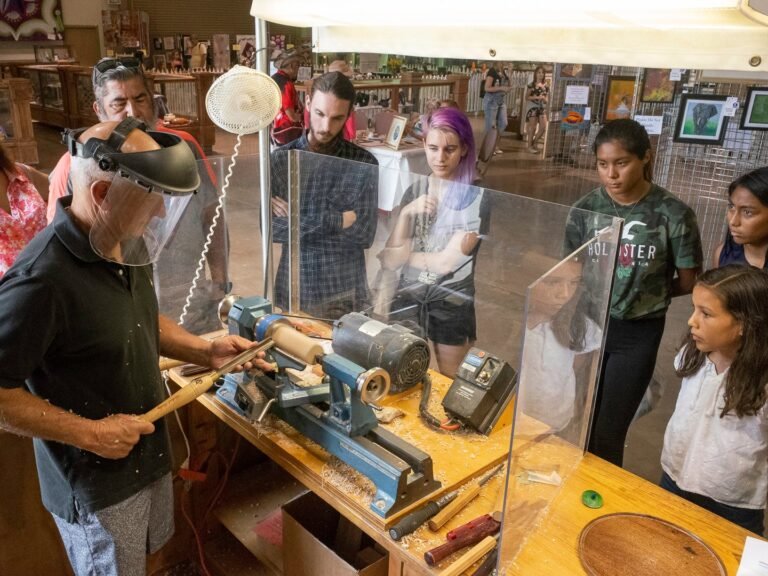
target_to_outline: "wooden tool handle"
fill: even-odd
[[[211,388],[218,377],[216,371],[196,378],[188,383],[185,387],[176,392],[164,401],[146,413],[139,417],[148,422],[154,422],[169,413],[188,404]]]
[[[441,545],[426,551],[424,555],[425,562],[430,566],[434,566],[446,557],[463,548],[475,545],[487,536],[495,534],[500,528],[499,524],[491,520],[491,521],[478,527],[473,531],[453,540],[448,541]]]
[[[473,499],[479,494],[481,487],[478,482],[474,482],[474,484],[470,485],[449,504],[429,521],[428,525],[431,531],[438,531],[445,523],[460,511]]]
[[[487,536],[448,567],[447,569],[440,573],[440,576],[459,576],[463,573],[478,560],[483,556],[494,549],[498,543],[494,536]]]
[[[159,361],[159,367],[161,372],[162,372],[182,365],[186,363],[183,361],[165,357],[161,357]]]

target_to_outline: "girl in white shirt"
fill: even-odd
[[[601,347],[602,334],[598,326],[585,314],[582,296],[584,290],[583,263],[575,257],[560,264],[548,272],[532,289],[528,301],[528,309],[520,379],[519,402],[524,413],[549,426],[552,433],[558,433],[563,439],[575,443],[579,441],[583,432],[587,398],[583,379],[579,381],[576,374],[580,362],[587,362],[589,353]]]
[[[692,294],[694,309],[688,323],[690,328],[675,362],[676,371],[683,379],[675,410],[666,429],[661,460],[663,471],[661,486],[747,529],[762,535],[768,487],[768,411],[766,407],[768,370],[768,273],[755,268],[731,265],[708,271],[699,278]]]

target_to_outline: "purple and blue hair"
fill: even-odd
[[[426,119],[424,132],[426,136],[430,130],[434,129],[451,131],[458,135],[461,144],[466,147],[467,151],[456,169],[454,181],[470,185],[474,181],[477,156],[472,128],[468,118],[462,110],[448,107],[441,107],[432,112]]]

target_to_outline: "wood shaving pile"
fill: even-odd
[[[357,471],[334,456],[331,456],[321,470],[321,476],[323,483],[331,485],[366,506],[370,506],[376,491],[376,487],[370,479]]]

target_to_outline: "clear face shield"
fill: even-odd
[[[89,234],[89,238],[92,249],[104,259],[128,266],[141,266],[156,262],[164,246],[174,233],[177,225],[193,194],[171,195],[156,191],[151,191],[129,178],[116,174],[102,202]]]
[[[93,134],[83,143],[77,139],[86,129],[67,131],[66,142],[72,157],[93,158],[102,171],[114,173],[107,192],[102,196],[100,186],[107,186],[107,179],[96,182],[97,188],[91,188],[91,193],[99,196],[94,199],[97,211],[89,233],[91,248],[104,259],[128,266],[142,266],[155,262],[166,243],[172,237],[193,193],[201,186],[195,157],[189,146],[176,135],[154,131],[139,134],[128,149],[133,151],[120,151],[134,130],[146,131],[146,127],[137,119],[129,117],[117,124],[104,140]],[[107,127],[106,123],[96,126],[94,132]]]

